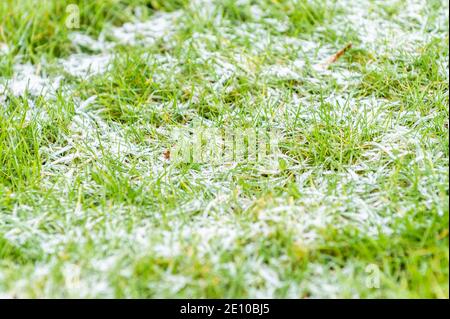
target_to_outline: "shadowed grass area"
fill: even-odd
[[[134,8],[140,8],[143,19],[147,18],[156,10],[175,10],[183,6],[186,1],[178,0],[168,0],[164,1],[154,0],[110,0],[100,1],[78,0],[64,0],[58,1],[46,0],[40,1],[38,6],[34,0],[25,0],[18,3],[12,0],[5,0],[0,5],[0,19],[2,23],[0,30],[0,40],[8,44],[12,55],[21,54],[37,62],[43,56],[50,58],[64,56],[73,51],[73,46],[68,37],[69,32],[82,31],[96,36],[106,25],[120,25],[134,18]],[[74,13],[79,13],[79,26],[74,29],[68,28],[66,24]],[[75,12],[70,5],[77,5]]]
[[[20,249],[12,245],[5,239],[1,236],[0,237],[0,259],[5,260],[12,260],[18,262],[22,262],[26,260],[27,259],[21,251]]]

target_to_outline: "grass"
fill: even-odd
[[[0,7],[0,13],[2,17],[1,37],[4,42],[10,45],[12,54],[23,54],[27,57],[36,61],[43,57],[50,59],[68,54],[74,50],[68,35],[70,30],[65,26],[71,12],[68,5],[77,5],[79,10],[79,29],[87,33],[97,35],[108,24],[117,25],[135,19],[132,9],[141,7],[145,9],[143,19],[156,10],[173,10],[182,6],[183,1],[179,0],[162,1],[156,0],[151,1],[139,0],[116,0],[98,1],[78,0],[74,1],[70,0],[59,1],[47,0],[40,1],[38,7],[34,0],[26,0],[17,5],[15,1],[7,0]]]
[[[152,298],[156,297],[197,298],[448,298],[448,176],[448,1],[397,1],[387,4],[368,0],[350,4],[345,1],[286,0],[240,1],[155,1],[145,0],[67,1],[6,1],[0,3],[0,232],[0,297],[39,298]],[[239,156],[239,137],[250,155],[253,136],[243,134],[254,129],[258,138],[271,135],[278,140],[257,160],[218,156],[219,161],[199,160],[177,161],[175,147],[195,141],[198,126],[236,134],[233,141],[224,140],[221,147]],[[80,27],[72,30],[65,25],[67,4],[76,4],[80,10]],[[354,46],[325,71],[317,65],[350,42]],[[187,141],[174,134],[178,129],[186,133]],[[213,145],[213,139],[204,138],[203,147]]]

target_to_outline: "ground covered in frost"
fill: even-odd
[[[448,297],[448,189],[449,177],[448,124],[448,1],[246,0],[147,1],[143,0],[72,1],[42,0],[38,7],[33,0],[5,1],[0,3],[0,297],[280,297],[291,298],[376,297]],[[277,130],[278,148],[260,161],[178,162],[166,154],[178,141],[171,132],[175,129],[190,129],[199,124],[214,128]],[[70,29],[65,25],[67,4],[78,3],[81,16],[79,29]],[[320,63],[351,42],[353,47],[328,68]]]

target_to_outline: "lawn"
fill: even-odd
[[[449,29],[448,0],[360,0],[101,0],[3,0],[0,4],[0,297],[11,298],[449,298]]]

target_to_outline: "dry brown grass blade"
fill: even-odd
[[[348,43],[345,47],[341,49],[336,53],[331,56],[327,59],[321,64],[322,68],[328,68],[331,64],[336,62],[342,55],[352,47],[352,43]]]

